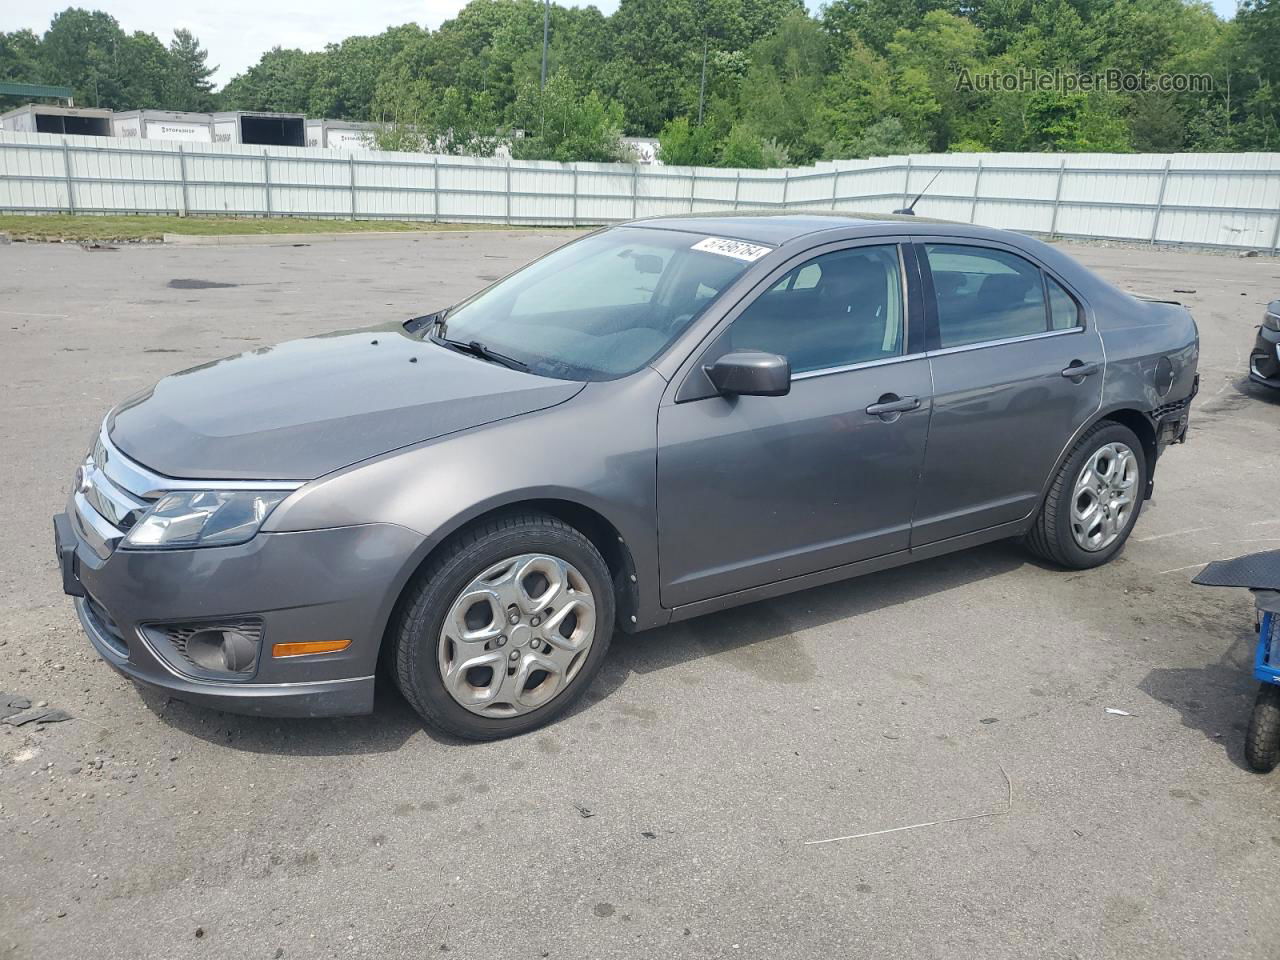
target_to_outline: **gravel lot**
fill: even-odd
[[[1274,466],[1280,403],[1240,381],[1263,303],[1280,293],[1280,261],[1194,253],[1073,246],[1074,254],[1129,290],[1187,301],[1202,327],[1202,384],[1188,445],[1171,450],[1158,471],[1156,492],[1121,559],[1102,570],[1071,574],[1041,568],[1011,544],[999,544],[616,641],[605,671],[582,706],[554,727],[516,740],[472,746],[435,737],[389,689],[370,718],[286,722],[221,716],[139,691],[94,656],[59,588],[48,518],[62,507],[72,472],[106,407],[170,371],[272,341],[397,318],[443,305],[569,238],[566,232],[484,233],[345,240],[305,246],[136,247],[92,252],[60,245],[0,245],[0,475],[6,548],[0,555],[0,689],[68,710],[70,722],[0,728],[0,958],[619,957],[1275,958],[1280,780],[1244,770],[1241,739],[1253,697],[1251,600],[1246,592],[1197,589],[1187,582],[1201,562],[1280,545]],[[822,845],[808,841],[984,813],[992,816]]]

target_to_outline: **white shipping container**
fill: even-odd
[[[114,114],[112,121],[112,135],[118,137],[202,143],[213,143],[213,115],[205,113],[138,110]]]
[[[71,108],[37,104],[29,104],[0,115],[0,129],[16,132],[82,135],[110,137],[112,111],[106,109],[88,108]]]
[[[218,143],[232,144],[239,143],[239,127],[237,119],[216,119],[214,123],[213,142]]]
[[[239,144],[302,147],[306,146],[306,119],[300,114],[291,114],[245,111],[218,112],[212,115],[214,123],[214,142]]]
[[[377,124],[363,122],[320,119],[307,119],[306,124],[306,146],[334,149],[359,150],[373,149],[372,136],[377,129]]]

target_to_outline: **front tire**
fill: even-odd
[[[545,725],[568,709],[585,692],[607,654],[614,621],[614,596],[609,569],[592,543],[575,529],[555,518],[538,512],[500,516],[462,531],[434,558],[410,585],[391,631],[393,675],[403,696],[429,724],[463,739],[490,740],[520,734]]]
[[[1122,424],[1104,420],[1095,425],[1077,441],[1056,475],[1040,511],[1024,541],[1035,555],[1067,569],[1088,569],[1107,563],[1122,549],[1140,513],[1145,493],[1148,469],[1141,443],[1132,431]]]

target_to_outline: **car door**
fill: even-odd
[[[838,245],[795,259],[772,273],[668,392],[658,416],[657,496],[662,603],[670,608],[906,549],[917,480],[924,456],[931,398],[928,360],[923,354],[923,317],[916,274],[908,274],[898,243],[881,241]],[[702,370],[725,352],[760,350],[787,356],[793,369],[790,393],[780,397],[718,395]]]
[[[1080,300],[1063,282],[1011,248],[996,243],[941,239],[915,244],[926,294],[933,294],[927,315],[934,397],[932,421],[911,541],[913,547],[1020,520],[1039,507],[1043,487],[1067,443],[1100,407],[1104,359],[1101,341]]]

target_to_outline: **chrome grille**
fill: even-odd
[[[149,501],[145,501],[122,489],[110,480],[104,471],[92,468],[81,477],[81,488],[88,503],[105,519],[122,532],[127,532],[137,521],[149,506]]]

